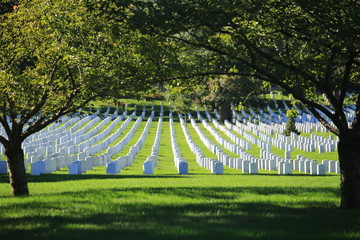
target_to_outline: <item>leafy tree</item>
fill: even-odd
[[[195,96],[193,92],[187,88],[183,87],[174,87],[168,86],[166,90],[165,96],[166,100],[170,102],[172,110],[179,114],[183,115],[185,119],[185,124],[186,122],[186,115],[190,112],[194,102]]]
[[[93,99],[111,94],[122,94],[131,89],[140,89],[147,88],[147,84],[142,80],[146,75],[141,69],[147,69],[148,60],[142,58],[138,45],[142,40],[142,36],[127,27],[124,18],[128,11],[126,7],[103,1],[62,1],[58,0],[48,1],[32,0],[19,4],[15,10],[1,15],[0,16],[0,120],[6,135],[0,135],[0,141],[6,150],[5,154],[10,172],[10,183],[15,196],[29,194],[24,164],[24,156],[21,144],[30,135],[44,128],[66,114],[76,111]]]
[[[341,208],[360,208],[360,150],[358,146],[360,141],[360,82],[359,78],[360,4],[355,0],[325,0],[321,1],[301,0],[244,0],[181,0],[177,1],[163,0],[138,2],[134,21],[141,29],[163,36],[165,40],[171,39],[190,51],[196,49],[211,52],[209,60],[218,63],[207,66],[199,60],[199,67],[193,69],[193,73],[184,75],[203,75],[226,71],[233,76],[229,66],[236,66],[238,76],[250,76],[279,86],[303,103],[318,119],[325,127],[338,136],[340,140],[338,148],[341,173]],[[345,107],[348,101],[355,103],[356,115],[353,120],[347,118]],[[319,95],[326,95],[331,107],[325,107],[318,101]]]
[[[285,127],[284,135],[289,136],[290,136],[291,132],[293,132],[298,135],[301,133],[297,130],[295,123],[297,122],[295,120],[298,114],[298,111],[294,109],[293,109],[286,111],[286,115],[288,119],[288,120]]]
[[[220,121],[223,122],[226,120],[231,121],[232,119],[231,103],[236,105],[240,103],[244,104],[248,100],[261,93],[262,85],[261,81],[257,81],[248,77],[240,76],[235,76],[221,75],[217,77],[211,77],[206,81],[207,87],[207,92],[205,92],[202,101],[207,102],[213,103],[219,109],[220,117]]]

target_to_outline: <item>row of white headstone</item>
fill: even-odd
[[[81,119],[79,114],[75,118],[65,117],[60,122],[33,136],[25,143],[25,147],[28,158],[32,164],[32,174],[37,175],[43,173],[49,173],[58,170],[69,164],[69,174],[78,174],[90,169],[94,166],[109,164],[111,157],[121,151],[124,147],[131,139],[139,124],[145,116],[145,107],[143,113],[138,119],[134,125],[132,130],[116,145],[110,146],[111,143],[120,136],[122,131],[136,115],[136,111],[125,121],[120,129],[110,136],[107,136],[118,122],[120,122],[126,115],[125,111],[122,117],[117,117],[117,111],[110,117],[107,116],[109,112],[105,113],[106,118],[99,123],[99,117],[93,115],[85,117]],[[336,145],[336,140],[319,137],[315,135],[310,138],[305,138],[294,135],[289,138],[277,132],[275,139],[267,135],[273,132],[273,128],[264,133],[261,132],[260,126],[250,122],[245,123],[236,122],[236,126],[228,122],[225,123],[225,127],[221,125],[206,111],[208,119],[212,119],[214,126],[227,135],[236,145],[223,138],[204,120],[202,122],[209,132],[213,134],[219,143],[227,149],[237,154],[241,158],[232,158],[223,152],[220,146],[214,144],[200,131],[191,115],[189,115],[192,125],[204,143],[211,151],[217,155],[218,160],[212,159],[211,165],[195,144],[194,151],[200,154],[195,154],[200,165],[207,165],[215,171],[215,161],[219,161],[221,164],[241,169],[254,173],[260,168],[271,165],[270,163],[266,165],[266,161],[277,160],[276,166],[279,167],[280,162],[293,161],[285,151],[285,159],[279,157],[267,159],[262,158],[258,159],[245,152],[239,145],[245,146],[245,149],[250,149],[250,142],[257,144],[261,147],[263,151],[271,152],[271,144],[281,148],[281,146],[289,143],[302,142],[307,144],[319,142],[329,144]],[[142,145],[139,144],[132,148],[127,156],[122,156],[121,162],[126,162],[125,166],[131,164]],[[114,116],[115,120],[103,131],[99,132]],[[236,131],[244,137],[247,141],[240,138],[233,134],[230,130]],[[248,133],[243,129],[252,130],[256,136],[260,136],[261,140]],[[106,149],[105,153],[95,156],[94,155]],[[216,170],[218,174],[224,170]],[[198,111],[199,120],[202,118]],[[95,128],[92,126],[99,124]],[[261,129],[266,129],[263,125]],[[151,119],[154,114],[153,110]],[[300,164],[292,164],[295,166]],[[326,169],[331,169],[330,166]]]
[[[243,109],[241,112],[241,116],[234,112],[234,117],[242,121],[252,121],[257,119],[261,122],[265,123],[269,125],[278,125],[278,132],[282,132],[285,128],[285,124],[287,120],[286,114],[282,111],[278,104],[279,100],[278,102],[272,93],[272,99],[275,106],[279,114],[273,112],[270,106],[266,106],[269,114],[264,113],[264,111],[260,109],[260,114],[256,114],[250,107],[250,114],[247,114]],[[304,111],[300,110],[297,105],[292,106],[300,113],[296,118],[296,127],[302,132],[311,133],[312,131],[323,132],[329,132],[315,117],[305,106]],[[356,113],[355,111],[356,107],[352,104],[348,104],[347,106],[344,106],[344,112],[346,116],[348,122],[351,123],[355,117]],[[281,101],[286,111],[290,109],[286,103],[283,96],[282,97]],[[328,123],[332,124],[329,118],[320,112],[319,113]],[[331,112],[334,111],[324,106],[326,108]]]
[[[225,126],[220,124],[216,119],[212,119],[212,122],[216,128],[227,135],[235,144],[243,149],[248,150],[252,149],[251,148],[251,143],[237,136]],[[228,144],[229,144],[228,141],[223,138],[217,133],[216,132],[209,124],[207,124],[206,120],[203,119],[200,114],[199,114],[201,118],[200,119],[206,129],[212,133],[216,139],[221,145]],[[232,148],[236,146],[232,146],[234,145],[230,143],[230,145]]]
[[[318,164],[316,160],[307,159],[299,154],[299,159],[282,158],[277,156],[269,151],[261,148],[260,156],[260,160],[252,156],[248,156],[245,162],[243,158],[244,153],[242,150],[240,154],[236,152],[238,155],[242,155],[240,159],[226,159],[226,165],[228,165],[227,162],[229,162],[230,167],[234,167],[236,168],[243,169],[243,172],[256,173],[256,170],[251,170],[256,168],[270,170],[278,170],[278,174],[291,174],[293,169],[295,170],[316,175],[325,175],[326,171],[335,173],[339,173],[339,161],[333,161],[323,160],[322,164]],[[216,138],[214,139],[219,139],[218,134],[205,122],[207,121],[202,121],[205,127]],[[286,136],[277,133],[277,138],[284,140]],[[232,124],[227,123],[228,128],[233,128]],[[216,126],[218,125],[217,121],[213,119],[214,125]],[[256,163],[251,166],[246,166],[250,163]],[[338,166],[336,167],[330,167],[330,163],[333,166]],[[218,141],[219,143],[223,143],[225,141]],[[231,151],[232,149],[226,148]]]
[[[190,113],[188,115],[192,126],[193,128],[196,132],[201,140],[208,149],[217,156],[219,163],[220,161],[223,165],[227,165],[226,164],[225,158],[226,159],[230,157],[225,153],[223,151],[220,146],[217,145],[212,142],[202,131],[198,125],[197,125],[195,120]],[[238,146],[239,150],[240,149],[242,148]]]
[[[106,133],[112,130],[122,119],[125,116],[123,115],[114,121],[103,131],[99,132],[100,129],[108,122],[107,118],[94,128],[94,131],[90,131],[92,137],[84,142],[88,143],[85,148],[78,145],[68,140],[69,145],[62,145],[58,152],[47,154],[47,152],[43,155],[37,155],[35,150],[35,156],[34,153],[28,153],[28,158],[31,157],[31,174],[36,175],[44,173],[50,173],[60,169],[76,161],[77,161],[77,165],[83,164],[82,165],[81,171],[79,170],[76,172],[84,172],[91,169],[93,166],[104,165],[104,161],[105,162],[109,161],[107,159],[102,157],[92,158],[88,158],[93,150],[96,149],[99,153],[101,150],[101,144],[95,144],[91,150],[88,146],[89,146],[106,137]],[[78,136],[80,136],[87,133],[83,131],[76,131],[73,133],[78,133]],[[70,134],[71,128],[68,130],[63,132],[63,135]],[[85,125],[85,128],[89,129],[88,125],[95,123],[91,121]],[[69,170],[70,174],[74,172],[72,166],[70,166]],[[75,128],[79,128],[79,124],[75,124]],[[81,122],[84,124],[85,121]],[[86,135],[89,137],[91,135]]]
[[[162,131],[163,117],[163,105],[161,104],[160,114],[158,122],[156,134],[153,146],[152,145],[152,150],[151,155],[147,157],[143,164],[143,173],[146,174],[153,174],[154,172],[155,167],[158,165],[158,157],[160,146],[161,135]],[[154,102],[152,105],[152,110],[154,110]]]
[[[251,155],[247,153],[244,149],[237,145],[230,142],[225,139],[219,134],[203,119],[201,122],[206,129],[210,132],[220,145],[231,152],[237,154],[241,158],[231,158],[228,154],[224,153],[221,147],[217,146],[209,145],[212,147],[208,148],[217,155],[219,161],[225,165],[231,168],[242,169],[242,173],[257,174],[258,172],[258,159]],[[201,137],[202,140],[207,138],[199,129],[196,125],[195,121],[192,121],[193,126],[195,129],[198,128],[197,132]],[[220,125],[214,118],[212,120],[215,126],[220,128]],[[222,127],[221,129],[224,131],[226,130]]]
[[[33,141],[28,142],[28,146],[24,148],[27,159],[31,164],[31,175],[37,175],[45,173],[50,173],[58,170],[63,167],[69,162],[75,160],[76,156],[65,156],[63,149],[58,152],[54,148],[59,142],[60,137],[64,135],[63,133],[59,133],[58,130],[52,130],[51,132],[45,133],[40,132]],[[72,127],[64,132],[68,134],[73,134],[79,127],[89,121],[92,117],[88,116],[78,121],[73,127]],[[40,142],[43,143],[38,146],[36,145]]]
[[[170,136],[171,140],[172,150],[174,157],[174,161],[176,169],[177,167],[178,172],[180,175],[184,175],[188,174],[188,162],[183,158],[178,145],[177,143],[175,130],[173,120],[173,114],[171,110],[169,115],[170,131]]]
[[[143,164],[143,173],[146,174],[152,174],[154,173],[154,169],[158,164],[158,156],[160,145],[161,134],[163,119],[162,115],[160,115],[158,122],[156,134],[153,146],[152,145],[152,150],[151,155],[147,157]]]
[[[114,134],[110,136],[106,136],[122,119],[126,115],[126,110],[123,115],[113,121],[105,130],[95,136],[98,138],[90,138],[93,140],[86,140],[87,145],[82,152],[80,148],[77,144],[72,145],[67,148],[68,151],[60,151],[56,153],[49,156],[49,155],[38,156],[38,159],[35,159],[40,163],[32,163],[32,174],[36,175],[44,173],[49,173],[60,169],[65,166],[69,166],[69,174],[78,174],[86,172],[88,170],[92,169],[93,166],[101,166],[106,164],[110,159],[109,155],[104,154],[96,156],[89,156],[92,154],[98,153],[103,150],[107,148],[111,142],[115,140],[121,132],[137,113],[135,112],[124,122],[127,124],[123,124],[122,128]],[[104,124],[100,124],[96,127],[101,127],[109,121],[105,120]],[[90,146],[99,140],[99,139],[104,141]],[[114,114],[107,118],[117,115],[116,111]],[[49,159],[42,159],[40,158],[51,158]],[[80,133],[85,133],[81,130]],[[77,133],[80,131],[75,131]],[[56,168],[54,167],[56,164]],[[89,124],[85,125],[88,126]],[[96,131],[92,132],[95,133]]]
[[[80,174],[92,169],[93,166],[107,165],[107,173],[112,174],[119,173],[122,168],[131,165],[136,155],[140,149],[146,137],[149,127],[154,116],[154,110],[152,113],[141,137],[137,143],[131,147],[129,152],[126,156],[122,156],[113,161],[110,161],[112,156],[123,149],[123,148],[132,137],[142,119],[144,118],[145,108],[143,113],[135,123],[133,127],[127,135],[116,145],[109,147],[109,144],[119,137],[122,131],[135,116],[135,112],[125,121],[121,128],[112,135],[106,138],[108,140],[112,140],[107,144],[101,144],[107,147],[106,153],[95,156],[88,156],[99,152],[104,149],[101,149],[94,151],[89,151],[99,144],[94,144],[94,142],[88,140],[72,143],[71,147],[76,147],[76,151],[74,151],[73,155],[60,155],[57,153],[49,155],[45,151],[43,156],[33,156],[32,171],[33,176],[45,173],[50,173],[59,170],[68,164],[69,174]],[[83,128],[87,130],[97,122],[91,117],[86,117],[78,122],[67,132],[63,130],[62,134],[72,134],[80,132],[80,134],[85,134],[85,130],[77,131],[73,129],[80,129],[81,126],[87,123]],[[158,132],[156,140],[154,144],[152,155],[146,160],[155,159],[158,152],[161,130],[162,118],[160,118],[158,126]],[[187,161],[183,161],[178,163],[178,169],[180,174],[187,174]],[[107,128],[102,132],[104,135],[109,133],[107,129],[113,130],[113,127],[122,119],[118,118]],[[100,129],[111,120],[111,117],[107,117],[98,125]],[[99,131],[94,129],[86,132],[87,137],[92,137]],[[83,149],[79,149],[79,145],[84,143],[85,141],[88,145]],[[68,126],[77,121],[72,121],[68,124],[64,124],[61,128],[62,130],[64,125]],[[46,134],[39,139],[45,138],[48,139],[50,134]],[[81,152],[76,154],[76,152],[81,150],[88,150],[85,152]],[[56,127],[52,126],[51,129],[53,132]],[[48,140],[42,142],[49,144]],[[108,110],[103,116],[107,116]],[[115,152],[112,150],[114,149],[118,150]],[[96,138],[96,142],[100,141]]]
[[[231,168],[242,169],[242,173],[257,174],[258,172],[258,166],[256,160],[256,158],[249,154],[242,148],[230,142],[223,138],[203,119],[201,122],[206,129],[211,133],[218,142],[221,145],[228,150],[240,156],[240,158],[231,158],[228,154],[224,153],[221,147],[212,143],[200,129],[196,124],[195,120],[189,115],[193,127],[196,131],[200,137],[200,139],[205,139],[209,150],[216,154],[219,162],[223,163],[221,164]],[[212,118],[212,121],[216,121],[216,120]],[[201,116],[200,114],[200,119],[202,119]]]
[[[201,149],[193,140],[189,133],[185,122],[181,114],[179,114],[180,123],[188,145],[193,153],[195,154],[197,163],[202,167],[209,169],[212,173],[219,174],[223,174],[223,166],[222,162],[218,161],[217,159],[211,158],[207,158],[204,154]]]
[[[263,148],[269,151],[271,151],[271,144],[264,141],[254,136],[254,135],[249,133],[248,129],[249,130],[251,130],[250,132],[255,132],[256,131],[254,127],[253,126],[245,125],[245,126],[239,122],[237,121],[236,120],[236,125],[234,125],[227,121],[224,122],[224,123],[227,128],[233,131],[234,131],[240,135],[247,141],[253,144],[256,144],[258,147]]]
[[[230,122],[225,122],[225,125],[229,128],[244,136],[244,138],[248,141],[258,145],[260,147],[262,147],[263,143],[258,141],[259,139],[254,138],[253,134],[254,135],[260,138],[261,141],[268,143],[278,148],[288,151],[293,151],[294,147],[304,151],[313,152],[317,149],[319,153],[328,152],[334,152],[338,144],[338,140],[330,139],[332,138],[327,139],[323,137],[315,137],[316,135],[312,134],[310,138],[302,136],[298,136],[294,133],[291,133],[290,137],[285,137],[280,133],[275,130],[276,134],[275,138],[270,136],[274,131],[272,130],[264,131],[265,128],[263,123],[260,128],[255,124],[249,122],[245,124],[240,122],[236,120],[236,127],[230,127]],[[252,134],[245,133],[247,132],[252,132]],[[266,150],[272,150],[270,148]]]
[[[127,155],[118,157],[114,160],[106,164],[106,174],[118,174],[124,168],[132,165],[134,161],[137,154],[138,154],[142,147],[148,134],[148,132],[154,117],[154,112],[153,110],[150,117],[149,117],[142,133],[135,145],[131,146]],[[112,151],[111,156],[116,154],[123,150],[123,149],[129,142],[134,135],[139,126],[139,125],[145,116],[145,111],[143,111],[143,114],[138,118],[133,127],[123,139],[118,143],[114,145],[112,149],[117,151]]]
[[[239,155],[240,153],[244,151],[244,149],[239,146],[238,145],[231,142],[222,137],[217,131],[208,124],[206,120],[203,119],[201,122],[204,127],[207,131],[211,133],[211,134],[220,145],[220,146],[224,146],[223,147],[231,152]],[[213,122],[217,122],[214,118],[213,121]],[[222,148],[221,151],[219,152],[222,152]],[[218,153],[216,152],[215,152],[216,154]],[[219,126],[218,124],[217,126]]]
[[[67,121],[67,117],[61,119],[59,123],[53,124],[50,127],[32,135],[24,142],[23,146],[25,155],[26,153],[33,152],[36,147],[40,151],[41,155],[46,154],[50,154],[57,151],[62,147],[61,144],[70,140],[74,140],[82,134],[92,128],[95,123],[102,120],[94,115],[85,117],[79,121],[79,117],[72,118]],[[101,124],[98,127],[93,129],[87,133],[86,139],[90,137],[96,133],[101,128]],[[50,149],[39,148],[40,145],[48,146]],[[78,122],[68,130],[65,129],[67,128],[75,122]],[[89,122],[83,128],[79,129],[85,122]],[[77,143],[77,145],[80,139],[76,139]],[[102,121],[103,126],[106,122]],[[61,123],[60,127],[57,126]],[[94,119],[91,121],[89,120]]]

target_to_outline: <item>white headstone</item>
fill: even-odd
[[[283,175],[284,173],[284,167],[283,167],[285,164],[285,162],[279,162],[278,169],[278,173],[279,175]]]
[[[178,172],[180,175],[184,175],[188,174],[188,163],[186,161],[182,160],[183,161],[179,161],[178,164]]]
[[[245,173],[249,173],[250,163],[248,160],[244,160],[242,163],[242,172]]]
[[[328,165],[329,160],[322,160],[322,163],[325,167],[325,171],[327,171],[328,173],[329,169],[328,167],[329,163]]]
[[[328,171],[332,173],[335,173],[336,169],[336,164],[334,160],[330,160],[328,163],[328,168],[329,170]]]
[[[112,161],[106,164],[106,173],[109,174],[118,174],[120,172],[119,169],[119,162],[117,161]]]
[[[297,169],[301,172],[305,172],[305,161],[303,160],[299,160],[299,169]]]
[[[320,175],[326,175],[326,165],[324,164],[318,164],[317,167],[317,174]]]
[[[151,161],[145,161],[143,164],[143,173],[146,174],[153,174],[154,169],[153,162]]]
[[[310,160],[306,160],[304,165],[305,165],[304,173],[305,172],[306,173],[310,173],[310,170],[311,166],[310,165],[312,161]]]
[[[340,174],[341,172],[340,168],[340,164],[339,161],[335,161],[335,173]]]
[[[31,175],[39,175],[45,173],[45,163],[42,161],[38,161],[31,164]]]
[[[292,174],[292,172],[293,164],[289,163],[285,163],[283,166],[283,173],[286,174]]]
[[[313,161],[310,163],[310,174],[313,175],[317,175],[318,173],[317,174],[317,169],[318,163]]]
[[[72,163],[68,165],[68,174],[71,175],[75,175],[79,174],[79,165],[75,163]]]
[[[223,164],[221,162],[217,161],[214,163],[213,170],[213,172],[216,174],[223,174]]]
[[[269,170],[276,171],[276,160],[269,160]]]
[[[290,159],[291,158],[290,153],[290,151],[285,150],[284,155],[285,160],[286,159]]]
[[[249,174],[258,174],[258,164],[254,162],[252,162],[251,164],[250,162],[249,169]]]

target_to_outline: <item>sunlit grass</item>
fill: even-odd
[[[242,174],[241,170],[224,167],[224,175],[216,175],[196,163],[195,158],[188,145],[180,125],[176,118],[174,123],[175,133],[182,156],[189,162],[189,175],[178,175],[174,163],[171,145],[169,119],[165,114],[161,134],[159,157],[159,164],[152,175],[142,175],[142,164],[151,153],[157,127],[158,117],[154,118],[146,140],[133,165],[124,169],[118,175],[106,175],[106,166],[99,166],[83,175],[69,175],[66,167],[55,173],[28,177],[31,196],[15,198],[11,196],[8,175],[0,175],[0,239],[54,240],[61,239],[147,239],[179,239],[197,240],[202,239],[308,239],[360,239],[360,210],[345,211],[339,210],[340,197],[339,176],[334,174],[323,176],[314,176],[294,171],[292,175],[278,175],[276,171],[260,170],[258,175]],[[206,156],[216,158],[204,145],[190,124],[188,123],[189,132],[194,141],[202,150]],[[130,146],[136,143],[146,123],[146,117],[129,143],[119,155],[126,155]],[[313,157],[308,153],[295,152],[291,154],[301,154],[309,158],[320,160],[336,155],[336,151],[330,155],[314,153]],[[254,145],[248,153],[258,156],[260,149]],[[122,139],[134,124],[135,119],[125,130],[119,139]],[[204,133],[216,144],[215,139],[201,126]],[[143,103],[136,101],[138,111],[142,110]],[[273,151],[280,156],[283,151],[273,147]],[[151,101],[146,104],[149,117]]]
[[[54,174],[42,175],[37,177],[29,176],[31,196],[23,198],[12,198],[4,175],[0,179],[0,238],[21,239],[19,238],[34,239],[64,238],[69,239],[97,239],[105,236],[110,239],[117,239],[120,234],[125,239],[146,239],[201,239],[205,238],[209,239],[246,237],[248,239],[256,239],[260,236],[265,239],[321,239],[319,236],[331,239],[358,237],[360,233],[357,226],[360,222],[358,211],[346,212],[337,209],[339,202],[338,176],[318,177],[306,176],[248,175],[236,174],[214,175],[210,173],[193,174],[182,176],[175,174],[173,170],[162,170],[150,176],[131,174],[139,170],[127,168],[127,173],[118,175],[88,174],[77,176]],[[301,236],[293,236],[294,232],[302,232]],[[172,159],[167,159],[168,164],[172,166]]]

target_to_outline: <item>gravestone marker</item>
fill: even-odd
[[[143,164],[143,174],[153,174],[154,169],[153,162],[151,161],[145,161]]]
[[[258,174],[258,164],[254,162],[252,162],[251,164],[250,162],[249,169],[249,174]]]
[[[35,176],[45,173],[45,162],[41,161],[38,161],[31,164],[31,175],[35,175]]]
[[[250,163],[248,160],[244,160],[242,163],[242,172],[245,173],[249,173]]]
[[[187,161],[182,160],[178,162],[178,173],[181,175],[187,175],[188,173],[188,165]]]
[[[318,164],[317,167],[317,174],[320,175],[326,175],[326,165],[324,164]]]

